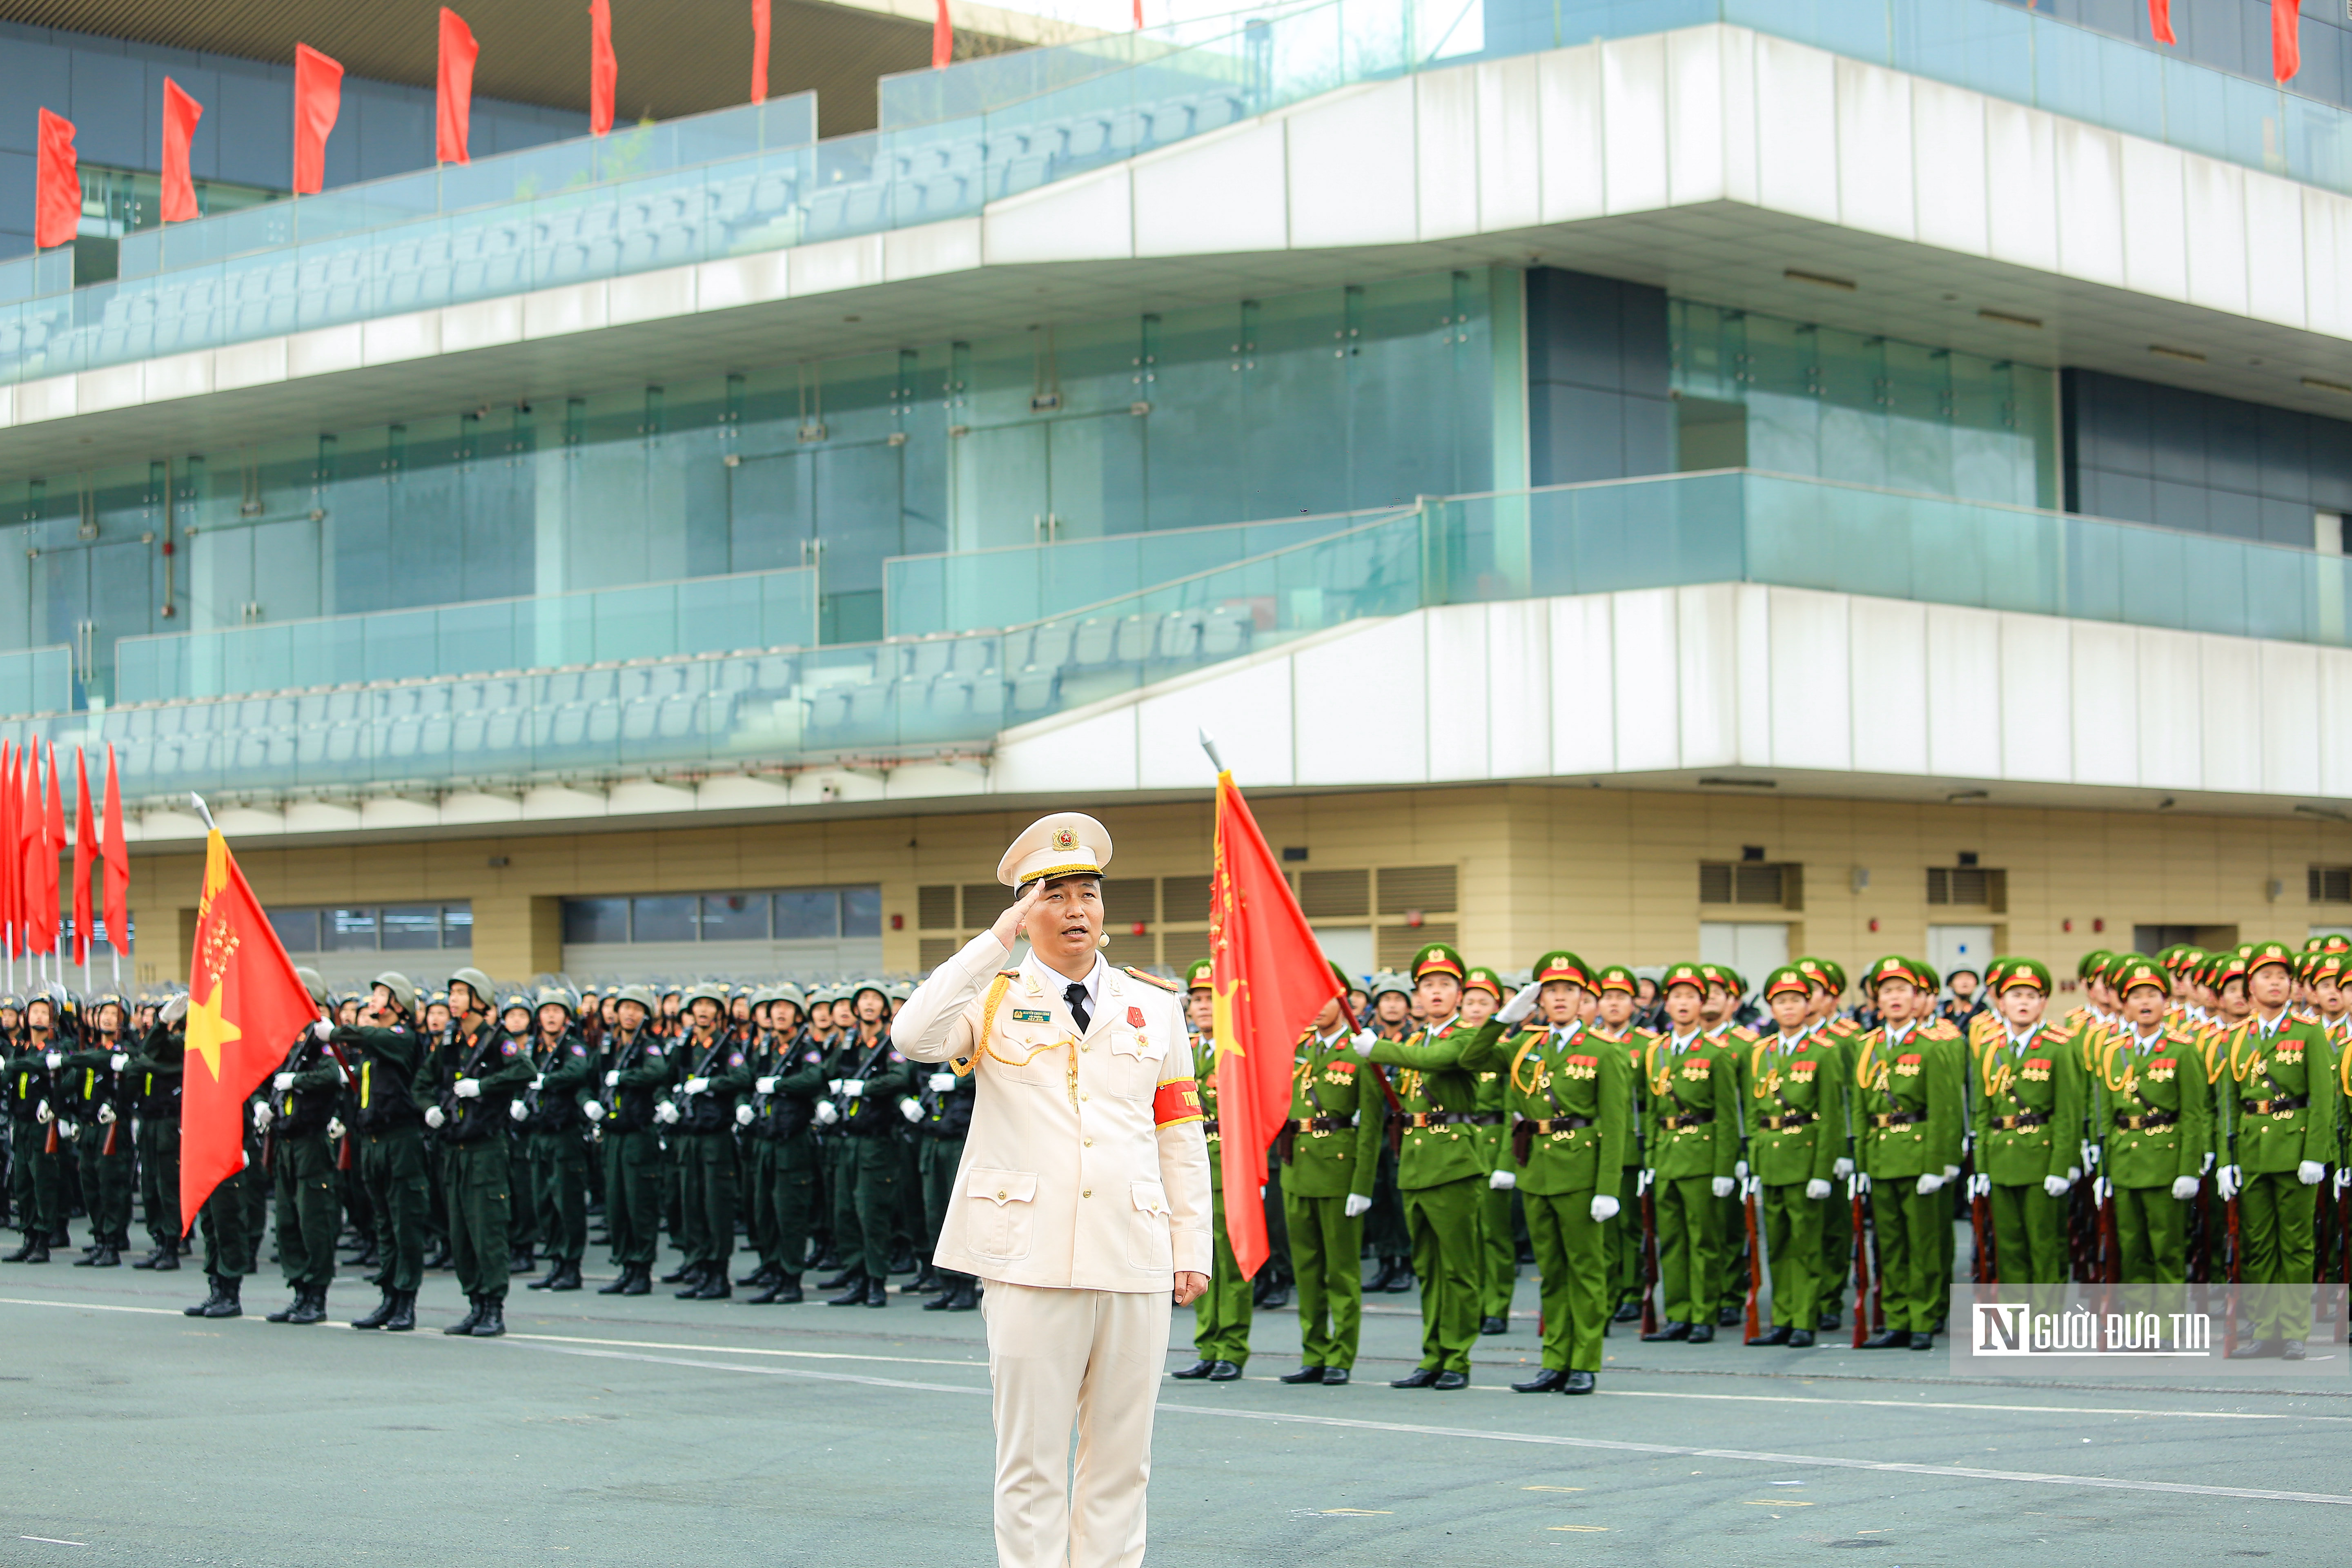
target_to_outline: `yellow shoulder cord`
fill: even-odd
[[[988,1042],[992,1036],[994,1019],[1013,977],[1009,973],[1000,972],[993,979],[985,995],[983,1006],[983,1021],[976,1050],[972,1056],[957,1058],[950,1064],[958,1076],[969,1076],[975,1070],[979,1055],[994,1053],[988,1051]]]
[[[1644,1076],[1649,1081],[1654,1098],[1665,1096],[1671,1091],[1671,1068],[1663,1073],[1657,1070],[1658,1054],[1662,1041],[1654,1036],[1644,1051]]]
[[[1510,1081],[1515,1089],[1532,1097],[1536,1091],[1536,1086],[1532,1083],[1521,1081],[1519,1071],[1521,1065],[1543,1037],[1538,1033],[1530,1031],[1522,1037],[1526,1042],[1514,1057],[1510,1065]]]
[[[1855,1083],[1856,1089],[1866,1091],[1874,1088],[1873,1058],[1879,1041],[1883,1037],[1875,1030],[1864,1036],[1856,1059],[1857,1063]]]

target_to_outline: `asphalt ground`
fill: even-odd
[[[204,1295],[203,1274],[81,1269],[54,1263],[0,1268],[0,1410],[8,1481],[0,1490],[0,1563],[277,1564],[740,1563],[987,1565],[992,1438],[980,1315],[926,1312],[896,1294],[887,1310],[700,1302],[513,1290],[504,1341],[444,1337],[464,1304],[450,1275],[430,1276],[413,1335],[267,1324],[286,1293],[266,1275],[247,1282],[243,1320],[190,1321],[178,1309]],[[1509,1332],[1480,1342],[1471,1390],[1446,1394],[1385,1387],[1418,1360],[1419,1316],[1410,1294],[1371,1298],[1355,1384],[1338,1390],[1274,1382],[1297,1363],[1295,1313],[1260,1312],[1244,1380],[1162,1385],[1147,1560],[1155,1564],[1858,1563],[1894,1568],[2034,1563],[2343,1564],[2352,1551],[2352,1377],[2329,1385],[2172,1387],[2137,1379],[2053,1384],[1955,1380],[1938,1352],[1747,1350],[1731,1332],[1710,1346],[1643,1345],[1616,1328],[1596,1397],[1516,1396],[1504,1386],[1536,1361],[1535,1281],[1522,1277]],[[329,1298],[338,1323],[372,1307],[376,1293],[346,1274]],[[1190,1312],[1179,1310],[1170,1366],[1190,1363]]]

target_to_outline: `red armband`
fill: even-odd
[[[1203,1121],[1197,1081],[1190,1078],[1163,1083],[1157,1087],[1153,1105],[1155,1126],[1163,1127]]]

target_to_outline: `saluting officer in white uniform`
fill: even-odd
[[[1198,1093],[1180,997],[1172,984],[1103,963],[1101,879],[1113,850],[1108,834],[1089,816],[1063,813],[1038,820],[1004,854],[997,876],[1019,895],[992,928],[933,973],[906,1003],[892,1026],[898,1049],[915,1061],[950,1061],[977,1078],[974,1110],[934,1266],[982,1279],[997,1447],[994,1523],[1000,1568],[1129,1568],[1142,1560],[1153,1409],[1169,1341],[1171,1304],[1188,1304],[1206,1289],[1212,1253],[1211,1197]],[[1016,937],[1026,934],[1032,950],[1017,968],[1004,968]],[[1075,1498],[1066,1481],[1072,1424],[1077,1427]]]

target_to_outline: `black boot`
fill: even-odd
[[[857,1282],[862,1289],[864,1271],[861,1266],[853,1266],[842,1268],[837,1274],[817,1282],[815,1288],[821,1290],[841,1289],[854,1282]]]
[[[469,1310],[467,1315],[456,1323],[444,1328],[443,1334],[452,1336],[470,1336],[483,1321],[486,1308],[486,1298],[477,1296],[469,1299]]]
[[[724,1300],[731,1298],[732,1289],[727,1271],[723,1267],[715,1265],[706,1269],[703,1282],[699,1288],[688,1295],[688,1299],[701,1300]]]
[[[25,1263],[46,1259],[37,1259],[35,1256],[37,1250],[46,1255],[46,1245],[37,1247],[30,1230],[25,1232],[22,1245],[13,1251],[0,1258],[0,1262],[10,1263]]]
[[[602,1295],[619,1295],[626,1293],[626,1288],[634,1278],[636,1266],[633,1264],[624,1263],[619,1266],[619,1272],[604,1285],[598,1288],[595,1293]]]
[[[781,1271],[779,1264],[763,1261],[758,1268],[749,1275],[738,1278],[735,1282],[739,1287],[762,1287],[773,1284]]]
[[[415,1328],[415,1307],[416,1293],[413,1290],[398,1290],[393,1292],[393,1310],[383,1326],[388,1331],[410,1331]]]
[[[322,1284],[308,1288],[294,1311],[286,1321],[290,1323],[305,1325],[317,1323],[325,1321],[327,1287]]]
[[[678,1268],[660,1277],[659,1282],[666,1285],[674,1285],[690,1282],[698,1285],[702,1264],[691,1261],[682,1261]]]
[[[159,1244],[147,1254],[131,1263],[131,1267],[137,1270],[151,1270],[156,1268],[160,1259],[163,1254],[163,1247]]]
[[[646,1263],[633,1265],[627,1272],[620,1293],[625,1296],[640,1296],[649,1294],[652,1288],[650,1273],[651,1265]]]
[[[529,1246],[514,1247],[510,1253],[509,1271],[510,1276],[529,1274],[537,1265],[533,1247]]]
[[[940,1287],[939,1277],[930,1261],[926,1258],[920,1261],[914,1279],[899,1288],[901,1294],[919,1295],[934,1293]]]
[[[438,1242],[435,1253],[423,1261],[422,1268],[426,1270],[446,1269],[452,1266],[453,1258],[447,1241],[444,1239]]]
[[[394,1314],[396,1293],[385,1287],[382,1293],[382,1298],[377,1307],[366,1315],[351,1322],[350,1326],[356,1330],[375,1330],[383,1328]]]
[[[579,1290],[583,1288],[578,1259],[564,1259],[559,1264],[557,1271],[548,1289],[556,1292]]]
[[[207,1318],[222,1319],[241,1317],[242,1313],[241,1301],[241,1277],[223,1277],[218,1280],[219,1295],[216,1300],[208,1304],[203,1315]]]
[[[1793,1331],[1790,1325],[1777,1325],[1767,1331],[1744,1341],[1745,1345],[1751,1347],[1776,1347],[1789,1345]]]
[[[543,1290],[551,1289],[557,1279],[561,1278],[564,1265],[561,1259],[550,1258],[548,1272],[539,1279],[527,1281],[526,1289]]]
[[[960,1276],[955,1291],[948,1300],[946,1310],[950,1311],[965,1311],[978,1310],[980,1291],[976,1279],[971,1275]]]
[[[176,1247],[167,1243],[161,1249],[151,1265],[156,1272],[176,1271],[181,1268]]]
[[[503,1294],[485,1297],[481,1316],[472,1331],[472,1337],[500,1337],[506,1331],[503,1320]]]
[[[888,1267],[888,1272],[893,1275],[912,1272],[918,1267],[911,1247],[902,1246],[893,1251]]]
[[[676,1298],[681,1300],[697,1300],[714,1279],[716,1272],[709,1264],[698,1263],[688,1270],[680,1289],[673,1292]],[[723,1279],[717,1281],[723,1287],[725,1282]]]
[[[841,1293],[827,1300],[827,1306],[859,1306],[865,1302],[867,1280],[860,1271],[846,1278]],[[825,1285],[821,1284],[818,1289],[826,1289]]]
[[[205,1301],[184,1309],[184,1314],[195,1319],[211,1315],[211,1309],[223,1299],[223,1285],[219,1278],[207,1275],[209,1292]]]
[[[880,1279],[868,1279],[863,1304],[869,1308],[887,1308],[889,1302],[887,1281]]]
[[[1386,1292],[1400,1269],[1401,1260],[1391,1258],[1381,1259],[1379,1269],[1374,1278],[1364,1284],[1363,1289],[1366,1294]]]
[[[1596,1375],[1593,1372],[1570,1370],[1560,1390],[1564,1394],[1572,1395],[1591,1394],[1595,1390]]]
[[[1661,1342],[1686,1340],[1691,1335],[1691,1325],[1685,1321],[1675,1320],[1668,1320],[1657,1330],[1643,1333],[1639,1337],[1643,1342]]]
[[[1402,1293],[1411,1290],[1416,1283],[1416,1278],[1409,1260],[1402,1260],[1400,1264],[1398,1272],[1384,1288],[1386,1293]]]
[[[308,1302],[308,1288],[299,1286],[294,1289],[294,1295],[286,1307],[266,1315],[265,1321],[273,1323],[284,1323],[291,1321],[297,1310],[306,1306]]]

